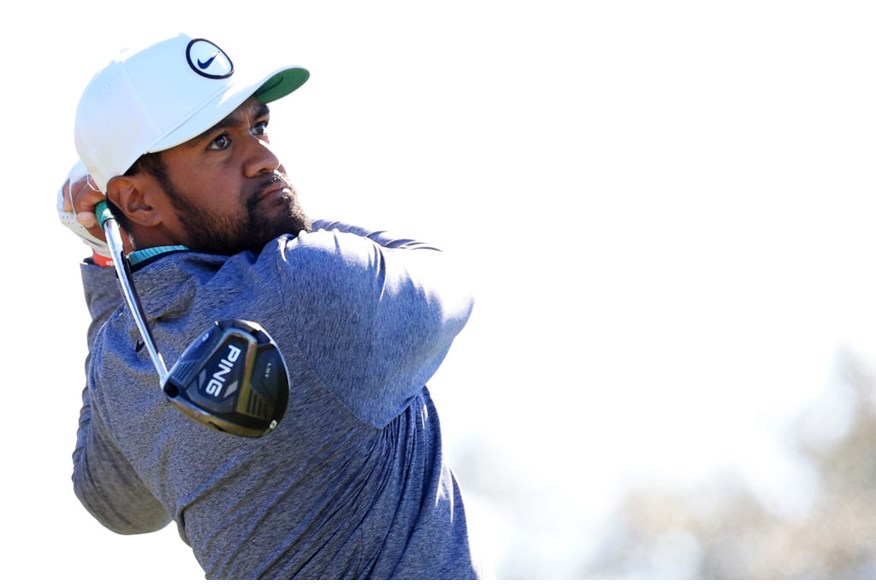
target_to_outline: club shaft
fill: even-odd
[[[146,318],[132,281],[129,265],[124,255],[120,230],[115,219],[111,215],[103,221],[103,227],[107,242],[124,297],[132,315],[160,379],[160,385],[163,386],[168,376],[168,371],[163,359],[159,352],[146,322]]]

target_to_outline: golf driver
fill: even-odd
[[[172,368],[168,370],[149,330],[145,315],[133,284],[130,267],[125,257],[119,226],[105,202],[100,202],[95,211],[106,238],[124,297],[159,376],[160,387],[171,404],[185,415],[210,428],[242,437],[261,437],[273,430],[285,414],[289,392],[288,372],[281,353],[271,337],[257,323],[238,319],[217,321],[189,345]]]

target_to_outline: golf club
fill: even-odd
[[[168,370],[153,338],[131,277],[131,270],[126,258],[118,224],[105,202],[98,203],[95,213],[104,232],[124,297],[159,376],[161,390],[173,406],[188,417],[212,429],[243,437],[261,437],[275,429],[285,413],[289,392],[288,371],[281,353],[273,340],[261,326],[254,322],[237,319],[217,321],[185,349],[173,367]]]

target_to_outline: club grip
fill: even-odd
[[[98,203],[95,209],[95,214],[100,225],[102,229],[106,221],[110,219],[115,219],[112,213],[109,209],[106,201],[102,201]]]

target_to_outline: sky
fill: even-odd
[[[76,102],[89,77],[118,49],[179,30],[213,40],[228,51],[279,54],[312,72],[305,87],[272,106],[271,136],[309,214],[403,233],[434,243],[469,265],[476,310],[430,387],[441,410],[451,465],[478,450],[490,474],[458,476],[469,498],[474,532],[484,554],[501,568],[513,552],[530,564],[525,577],[565,577],[599,533],[591,529],[624,489],[651,481],[687,486],[728,468],[742,475],[769,505],[791,516],[805,507],[805,495],[788,496],[807,476],[788,448],[787,433],[800,413],[826,400],[837,387],[837,358],[845,350],[876,364],[874,188],[876,8],[867,2],[759,1],[459,1],[427,2],[279,1],[197,4],[157,0],[137,9],[88,0],[51,8],[27,2],[0,23],[0,45],[5,63],[3,174],[14,202],[2,236],[15,274],[6,293],[11,332],[2,342],[10,367],[8,423],[4,425],[6,524],[13,527],[12,572],[108,581],[196,580],[203,575],[172,527],[148,536],[122,537],[102,529],[74,500],[70,478],[85,354],[87,316],[76,267],[87,251],[56,219],[56,193],[76,156],[71,133]],[[842,407],[824,411],[825,426],[842,426]],[[497,501],[493,491],[503,480],[510,495]]]

